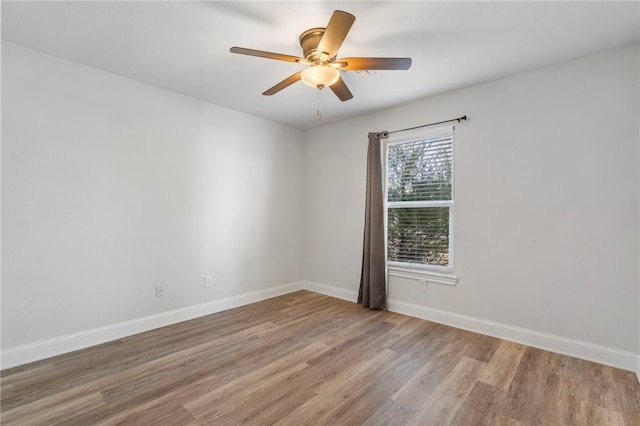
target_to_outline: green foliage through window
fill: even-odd
[[[445,266],[449,265],[449,251],[450,212],[453,196],[452,134],[448,133],[434,137],[392,145],[388,147],[387,166],[388,226],[388,260],[396,262]]]

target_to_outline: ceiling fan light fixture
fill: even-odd
[[[340,73],[339,70],[333,67],[325,65],[319,65],[315,66],[312,66],[302,71],[301,78],[304,83],[311,87],[321,89],[332,85],[337,82],[340,77]]]
[[[343,102],[353,98],[353,94],[349,90],[344,80],[340,78],[342,71],[351,73],[356,72],[372,75],[372,70],[405,70],[411,67],[411,58],[346,57],[338,59],[338,52],[356,18],[350,13],[335,9],[326,27],[312,28],[302,33],[299,39],[304,58],[295,56],[239,47],[231,47],[229,52],[240,54],[308,65],[306,69],[296,72],[265,91],[263,95],[270,96],[301,80],[308,86],[319,89],[330,87],[332,92]]]

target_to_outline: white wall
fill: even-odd
[[[460,279],[456,287],[430,284],[427,292],[420,292],[416,281],[391,277],[388,296],[397,303],[411,304],[434,310],[523,329],[637,354],[639,350],[639,138],[639,95],[638,44],[576,60],[306,132],[307,230],[306,278],[312,282],[357,293],[360,274],[367,140],[367,132],[399,129],[466,115],[471,119],[456,126],[455,167],[455,269]]]
[[[9,44],[2,43],[2,350],[160,313],[296,282],[302,279],[303,189],[303,132]],[[155,284],[165,285],[166,296],[155,298]],[[214,287],[204,289],[203,275],[212,274]]]

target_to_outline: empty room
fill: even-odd
[[[640,425],[640,3],[636,1],[539,2],[433,1],[1,1],[1,187],[0,424],[5,425],[421,425]]]

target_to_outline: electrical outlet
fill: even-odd
[[[208,275],[207,275],[205,276],[204,277],[204,287],[207,288],[212,287],[213,285],[212,280],[212,276]]]
[[[419,290],[425,292],[423,291],[427,291],[427,282],[428,281],[420,279],[422,280],[419,280]]]
[[[164,286],[162,285],[156,285],[156,297],[160,297],[164,296]]]

